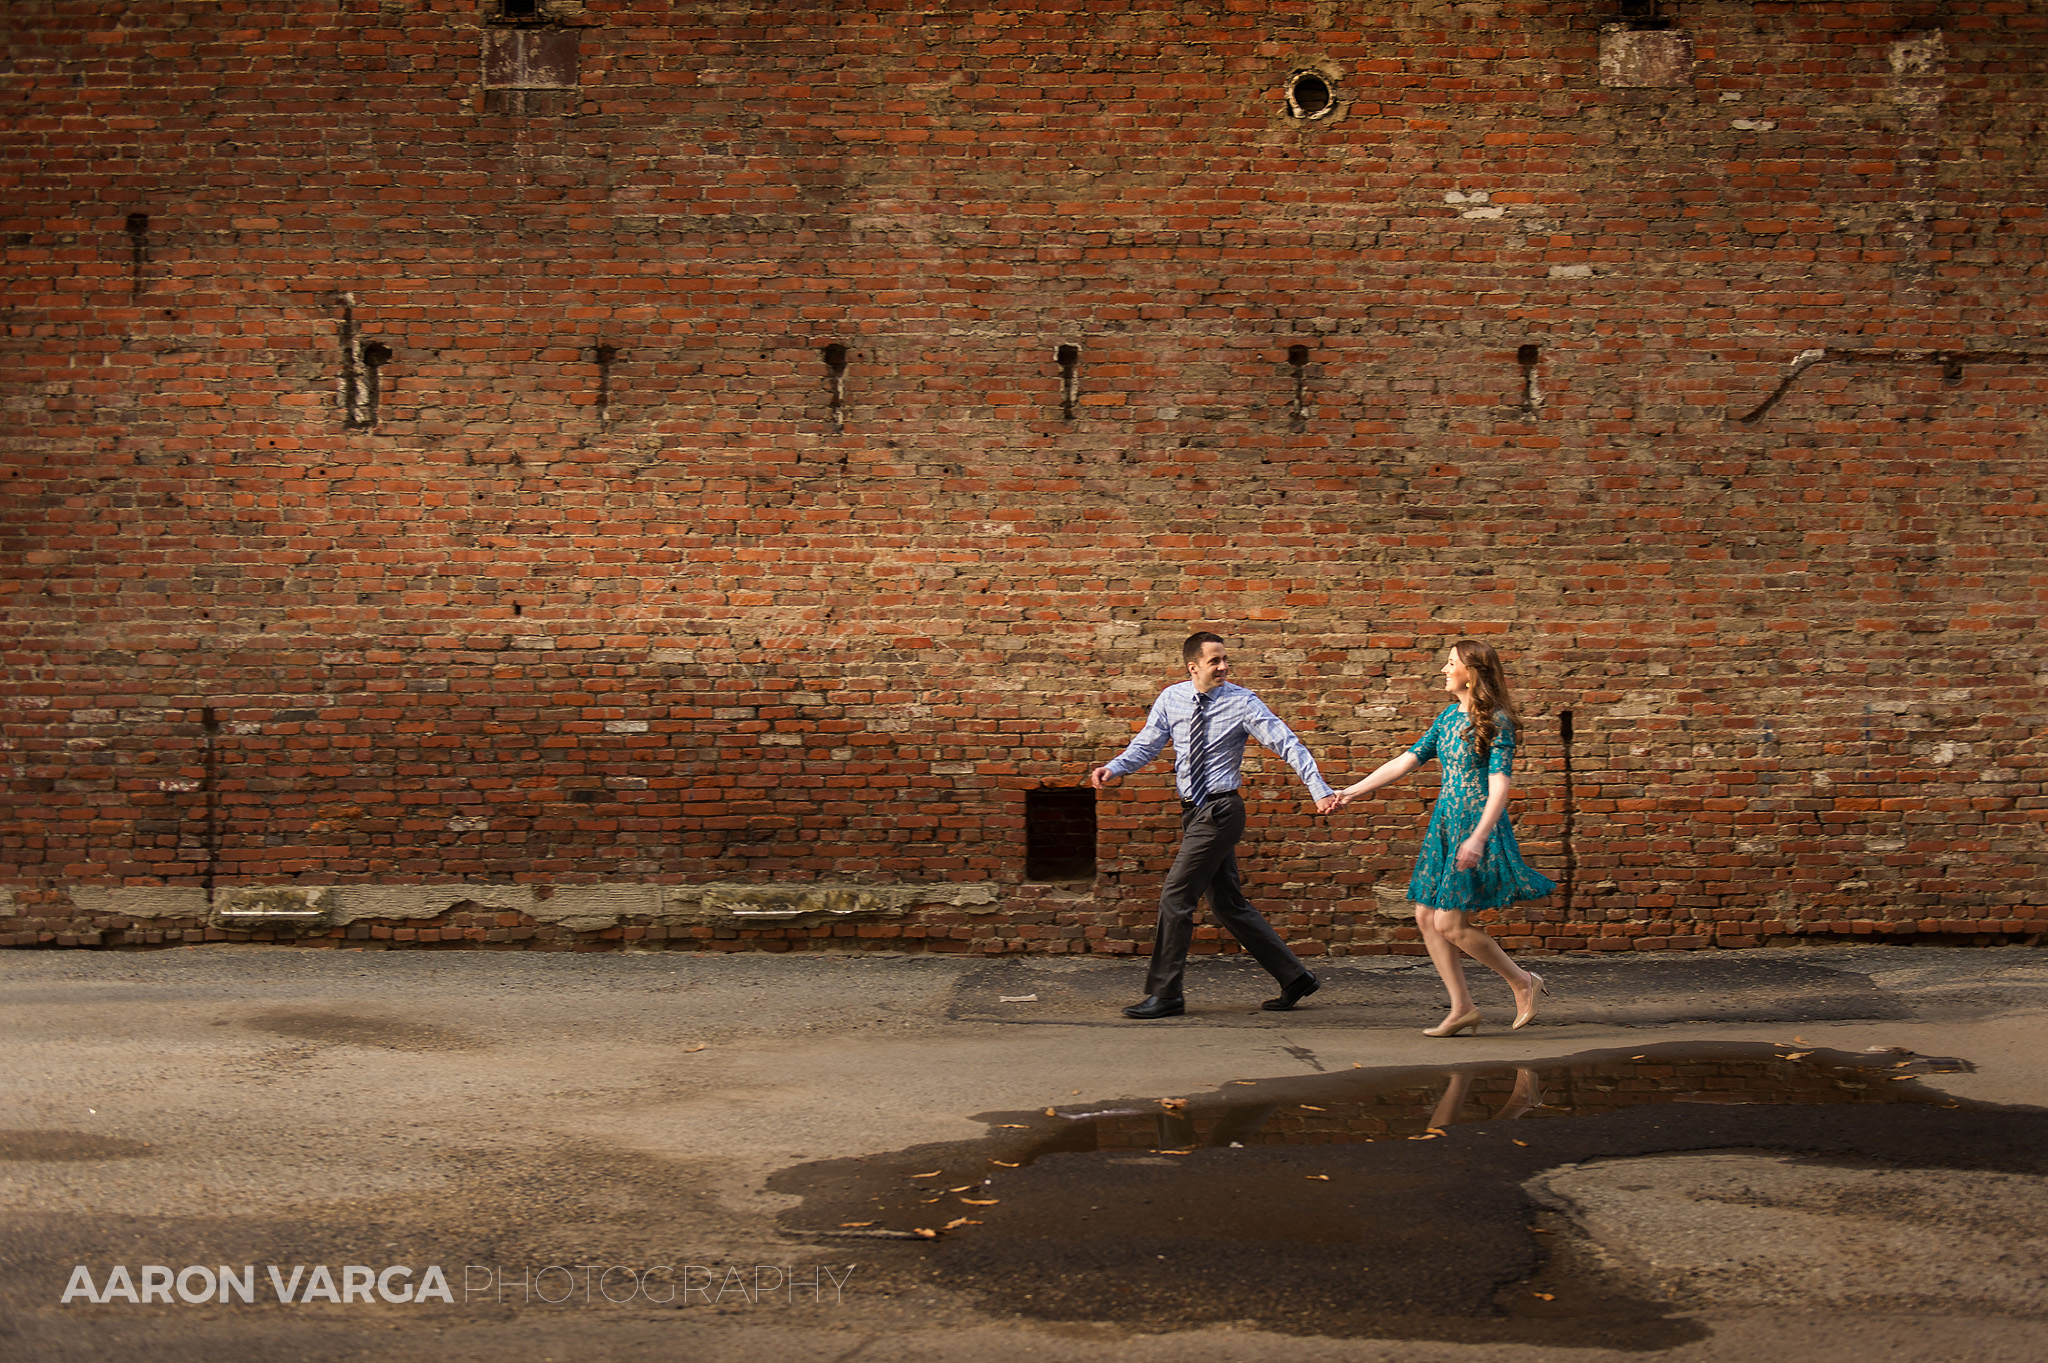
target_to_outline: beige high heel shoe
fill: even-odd
[[[1527,1007],[1520,1011],[1511,1026],[1511,1030],[1520,1029],[1533,1020],[1537,1013],[1538,997],[1547,992],[1544,978],[1531,970],[1528,974],[1533,982]]]
[[[1469,1029],[1476,1035],[1478,1025],[1481,1020],[1481,1012],[1475,1008],[1456,1017],[1448,1019],[1437,1027],[1424,1030],[1424,1035],[1435,1037],[1445,1037],[1456,1036],[1459,1032]]]

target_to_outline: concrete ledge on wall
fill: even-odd
[[[117,915],[135,919],[205,918],[210,908],[207,890],[194,886],[127,886],[123,887],[70,887],[69,896],[76,908],[88,916]]]
[[[617,926],[624,918],[635,917],[661,919],[663,915],[663,886],[627,883],[554,888],[549,896],[522,910],[537,922],[554,924],[572,931],[594,931]]]
[[[802,925],[848,919],[901,919],[920,908],[943,907],[974,913],[995,913],[1001,908],[998,887],[992,883],[921,885],[867,885],[855,883],[767,884],[738,882],[675,886],[629,883],[557,887],[475,884],[389,886],[241,887],[216,891],[211,901],[202,887],[74,887],[70,893],[75,907],[91,916],[119,915],[138,920],[203,919],[212,927],[239,930],[346,926],[361,920],[400,922],[436,919],[453,911],[499,910],[576,932],[601,931],[633,918],[668,924],[749,925]]]
[[[533,886],[475,884],[387,886],[355,885],[335,887],[331,923],[345,925],[363,919],[432,919],[457,908],[490,909],[534,915],[539,895]]]
[[[240,887],[216,892],[208,921],[210,927],[242,931],[302,931],[330,926],[334,896],[330,887]]]
[[[866,885],[854,883],[781,884],[721,883],[667,887],[660,918],[669,922],[737,925],[752,923],[803,923],[852,918],[902,918],[919,907],[940,906],[993,914],[1000,906],[996,885],[987,883],[920,885]]]

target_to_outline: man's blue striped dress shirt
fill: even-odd
[[[1251,691],[1226,681],[1210,692],[1205,761],[1201,773],[1191,770],[1189,732],[1198,693],[1192,681],[1169,685],[1155,700],[1145,725],[1122,753],[1106,765],[1115,776],[1129,775],[1147,765],[1171,742],[1174,748],[1176,781],[1182,800],[1192,801],[1239,788],[1244,750],[1251,737],[1287,761],[1317,800],[1333,792],[1321,776],[1312,755],[1291,730]]]

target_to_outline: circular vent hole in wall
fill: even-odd
[[[1287,103],[1290,116],[1301,119],[1316,119],[1327,115],[1335,106],[1334,94],[1328,80],[1318,73],[1311,71],[1298,71],[1290,78],[1287,90]]]

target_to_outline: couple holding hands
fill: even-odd
[[[1426,948],[1449,994],[1449,1014],[1426,1035],[1449,1036],[1476,1029],[1482,1017],[1463,979],[1462,954],[1498,973],[1514,993],[1517,1029],[1535,1017],[1543,977],[1518,966],[1467,915],[1548,894],[1555,885],[1522,860],[1505,810],[1510,793],[1516,714],[1497,652],[1485,643],[1465,639],[1451,645],[1440,673],[1451,700],[1418,742],[1349,788],[1332,792],[1302,741],[1252,692],[1229,682],[1230,661],[1221,636],[1202,631],[1189,636],[1181,651],[1190,680],[1167,687],[1153,704],[1146,723],[1122,754],[1090,773],[1090,785],[1099,791],[1150,763],[1171,742],[1182,809],[1182,843],[1162,889],[1156,938],[1143,1001],[1122,1011],[1141,1021],[1183,1014],[1183,980],[1197,903],[1206,896],[1215,917],[1280,984],[1282,993],[1261,1006],[1286,1012],[1321,985],[1244,897],[1233,850],[1246,826],[1240,771],[1246,742],[1254,738],[1287,761],[1315,796],[1318,813],[1330,813],[1436,759],[1443,763],[1442,785],[1407,892]]]

